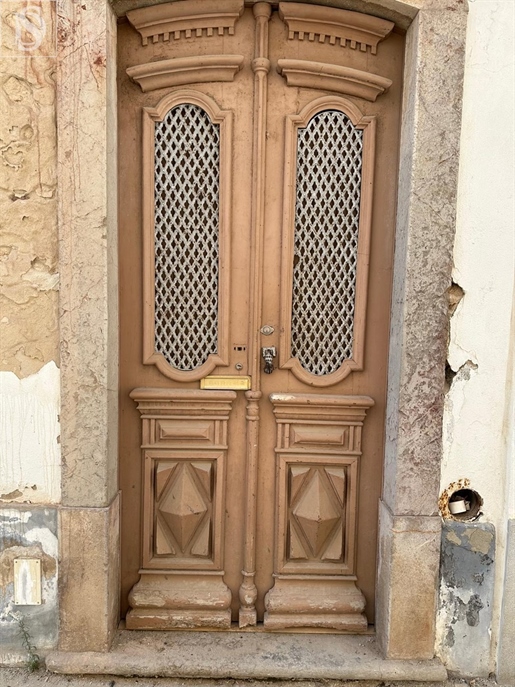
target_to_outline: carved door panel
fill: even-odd
[[[241,0],[189,0],[131,11],[119,31],[120,215],[120,478],[123,494],[122,542],[123,600],[129,628],[228,627],[233,620],[243,627],[261,622],[270,630],[300,627],[362,632],[373,619],[377,511],[384,440],[384,413],[403,42],[389,21],[308,4],[259,2],[245,9]]]

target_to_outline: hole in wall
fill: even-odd
[[[470,484],[468,479],[463,479],[451,484],[440,496],[439,505],[440,512],[443,518],[465,521],[476,521],[482,514],[481,509],[483,505],[483,499],[478,492],[470,488]]]
[[[456,378],[461,381],[468,381],[470,378],[473,371],[478,369],[478,365],[470,360],[468,360],[456,370],[453,369],[448,361],[446,362],[445,373],[445,394],[449,391],[453,382]]]
[[[483,504],[483,500],[477,492],[471,489],[460,489],[452,494],[449,500],[449,508],[450,512],[456,520],[472,521],[477,519],[481,514],[480,510]]]
[[[452,384],[457,373],[453,370],[448,361],[446,361],[445,368],[445,393],[447,393],[451,387]]]
[[[453,316],[458,306],[465,294],[463,288],[458,284],[453,281],[450,286],[448,291],[449,309],[449,317]]]

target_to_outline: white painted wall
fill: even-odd
[[[514,306],[515,233],[514,190],[514,124],[515,120],[514,67],[515,4],[513,0],[470,0],[468,25],[456,240],[454,254],[454,280],[463,288],[465,295],[452,318],[448,362],[457,374],[446,399],[444,419],[444,452],[442,468],[442,489],[460,478],[469,478],[472,486],[484,499],[482,521],[494,523],[497,535],[496,578],[491,664],[493,671],[499,628],[499,613],[504,574],[505,538],[509,483],[513,484],[513,462],[507,460],[513,451],[508,419],[512,408],[511,359],[513,352],[512,310]]]
[[[0,499],[13,502],[46,503],[59,503],[60,497],[59,395],[60,389],[60,377],[59,370],[53,361],[44,366],[36,373],[20,380],[13,372],[0,371]]]

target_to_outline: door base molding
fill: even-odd
[[[194,573],[185,571],[163,574],[142,573],[140,581],[131,590],[129,600],[132,607],[126,617],[126,629],[151,630],[166,630],[184,628],[212,628],[225,629],[231,626],[231,593],[223,580],[223,572],[211,573],[204,572]]]
[[[368,625],[364,612],[366,599],[353,580],[338,578],[330,579],[304,575],[299,577],[277,575],[274,586],[268,593],[265,599],[265,611],[264,625],[267,630],[308,627],[331,629],[356,633],[366,632]]]

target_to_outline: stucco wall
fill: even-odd
[[[505,567],[507,523],[513,516],[513,469],[513,432],[509,422],[513,406],[512,371],[514,286],[515,218],[513,205],[515,184],[513,169],[514,75],[513,39],[515,4],[510,0],[474,0],[469,7],[458,199],[457,230],[454,252],[453,279],[465,292],[452,317],[448,361],[455,376],[446,397],[444,416],[444,448],[441,485],[442,491],[459,479],[470,479],[470,487],[483,498],[482,514],[478,522],[494,524],[496,534],[494,591],[485,595],[485,613],[493,613],[491,633],[476,634],[465,618],[457,619],[453,608],[446,603],[448,591],[444,583],[438,628],[439,651],[451,669],[463,671],[466,657],[456,644],[455,650],[445,645],[448,629],[452,625],[473,644],[477,661],[486,671],[495,669]],[[474,592],[464,590],[464,602]]]
[[[33,17],[36,34],[23,30],[17,13],[24,9],[23,3],[9,0],[0,3],[0,382],[0,646],[0,661],[27,660],[21,645],[19,619],[23,621],[38,651],[55,647],[58,624],[57,565],[57,509],[51,505],[60,501],[59,393],[60,389],[58,313],[58,255],[56,173],[55,2],[44,2],[41,18]],[[15,606],[13,602],[13,560],[18,557],[41,559],[42,604],[35,606]],[[29,52],[33,57],[27,58],[25,49],[36,43],[39,47]],[[38,27],[46,30],[37,36]]]
[[[57,184],[55,53],[56,40],[54,2],[43,3],[40,24],[44,29],[39,36],[23,31],[18,14],[23,4],[9,1],[0,3],[0,364],[0,499],[4,502],[20,502],[57,503],[60,494],[58,406],[59,384],[58,279]],[[35,50],[27,49],[39,42]]]

